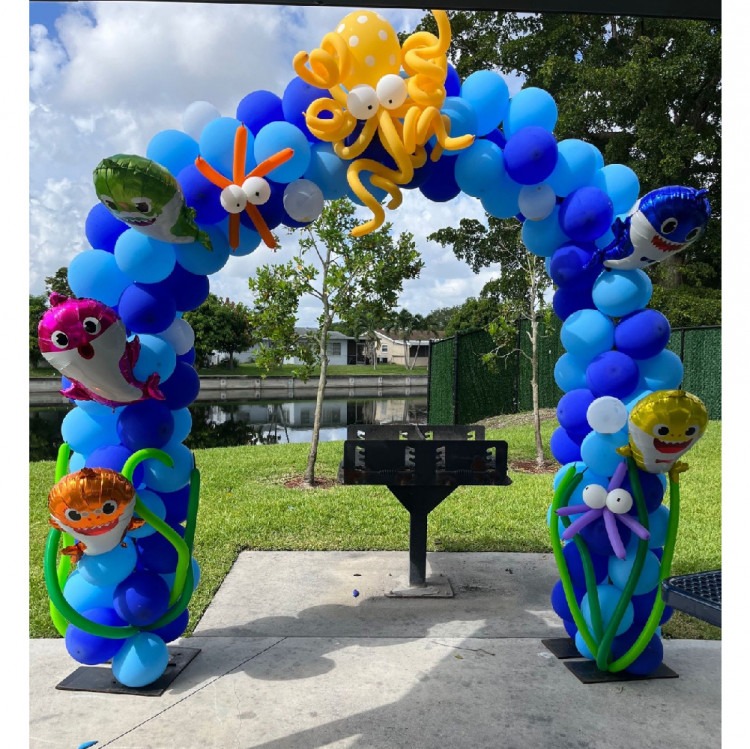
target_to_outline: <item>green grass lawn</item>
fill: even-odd
[[[201,568],[201,581],[191,601],[191,632],[241,550],[408,550],[408,515],[386,487],[336,485],[328,489],[287,489],[284,481],[303,472],[306,461],[308,444],[287,444],[195,450],[197,465],[201,472],[201,498],[194,554]],[[429,515],[428,550],[468,551],[551,552],[545,517],[552,498],[552,475],[511,472],[512,485],[505,487],[460,487]],[[721,568],[721,422],[711,422],[707,434],[688,455],[691,468],[681,480],[682,506],[680,528],[672,573],[679,574]],[[30,518],[29,541],[30,587],[30,637],[57,637],[49,617],[42,562],[45,540],[49,529],[46,496],[54,481],[54,463],[47,461],[30,463]],[[534,437],[530,425],[487,430],[486,438],[507,440],[510,462],[534,455]],[[720,639],[722,631],[678,612],[662,630],[666,637]],[[317,477],[335,478],[342,455],[342,442],[320,444]],[[551,420],[543,422],[545,445],[557,423]]]

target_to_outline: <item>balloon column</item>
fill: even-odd
[[[75,299],[54,295],[38,330],[41,353],[63,376],[61,391],[75,406],[64,419],[55,486],[49,496],[52,525],[44,564],[52,616],[73,657],[83,663],[112,662],[113,676],[128,687],[152,683],[166,668],[166,643],[184,633],[199,566],[192,557],[200,477],[185,441],[191,430],[190,405],[199,394],[193,331],[182,316],[208,298],[210,277],[236,256],[250,255],[262,243],[274,249],[276,226],[306,227],[320,215],[325,201],[347,196],[373,214],[352,233],[361,237],[384,224],[384,208],[397,209],[404,190],[416,189],[429,200],[443,203],[462,193],[478,199],[490,216],[522,222],[522,239],[530,252],[545,258],[556,289],[553,302],[566,352],[555,366],[555,379],[564,392],[550,448],[563,467],[556,481],[551,534],[562,576],[552,602],[582,652],[604,669],[650,670],[659,662],[657,581],[669,568],[676,519],[677,457],[702,434],[707,421],[696,399],[678,390],[683,364],[666,347],[671,328],[662,314],[648,307],[652,285],[642,268],[685,248],[701,236],[710,213],[703,190],[666,186],[641,198],[636,173],[622,164],[605,165],[601,152],[581,139],[556,140],[557,106],[548,91],[528,86],[511,97],[504,79],[494,71],[477,71],[462,81],[447,59],[452,33],[445,11],[432,11],[438,33],[414,32],[400,44],[395,31],[377,12],[361,10],[350,13],[309,52],[301,51],[292,60],[294,75],[280,96],[265,90],[250,91],[227,117],[206,101],[192,102],[183,113],[182,127],[156,132],[143,155],[117,154],[102,160],[92,171],[97,199],[85,222],[89,246],[70,262],[67,278]],[[666,470],[672,481],[670,511],[662,505]]]

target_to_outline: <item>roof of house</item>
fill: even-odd
[[[423,343],[431,341],[439,340],[445,337],[443,331],[426,331],[414,330],[409,333],[407,340],[408,344],[414,344]],[[375,331],[379,337],[398,343],[403,343],[402,331],[393,330],[388,332],[379,329]]]
[[[295,327],[295,333],[300,337],[306,337],[314,333],[317,335],[318,329],[313,327]],[[329,331],[328,336],[328,340],[355,340],[354,337],[346,335],[337,331]]]

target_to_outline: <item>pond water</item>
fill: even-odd
[[[190,449],[243,445],[309,442],[311,438],[315,400],[254,401],[197,401],[189,407],[193,417],[192,430],[185,443]],[[342,441],[346,439],[346,426],[362,424],[406,423],[427,424],[427,396],[414,397],[361,398],[357,399],[328,399],[324,400],[320,436],[320,441]],[[30,407],[30,460],[55,460],[61,440],[61,424],[71,407]]]

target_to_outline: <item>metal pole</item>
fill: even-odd
[[[428,512],[410,511],[409,567],[409,586],[424,586],[426,582],[427,525]]]

